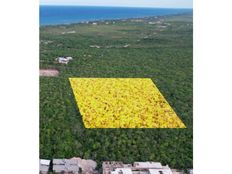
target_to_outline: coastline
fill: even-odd
[[[48,27],[52,27],[67,26],[76,25],[85,24],[89,25],[87,24],[100,23],[98,24],[109,22],[109,23],[118,22],[128,22],[134,20],[150,20],[155,18],[160,19],[160,18],[164,18],[172,16],[178,16],[190,14],[193,14],[193,11],[191,8],[190,10],[192,10],[191,12],[187,12],[176,14],[160,15],[149,16],[129,18],[123,18],[107,19],[90,20],[89,20],[77,22],[73,22],[60,24],[39,24],[40,29],[41,28]]]

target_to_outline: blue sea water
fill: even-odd
[[[192,9],[178,9],[156,8],[142,8],[120,7],[102,7],[80,6],[45,6],[41,5],[40,8],[40,25],[49,25],[66,24],[83,22],[90,21],[106,20],[113,19],[118,19],[135,18],[142,17],[159,16],[176,14],[180,14],[190,12],[192,12]]]

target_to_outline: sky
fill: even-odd
[[[135,7],[154,7],[173,8],[192,8],[193,2],[193,0],[40,0],[40,4],[43,5],[76,5],[85,6],[83,5],[90,6],[116,6]]]

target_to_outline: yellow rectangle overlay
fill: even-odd
[[[186,128],[184,124],[177,115],[165,99],[151,79],[147,78],[69,78],[74,95],[85,126],[87,128]]]

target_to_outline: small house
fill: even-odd
[[[58,63],[64,64],[68,64],[70,60],[74,60],[73,59],[72,57],[59,57],[55,59]]]

